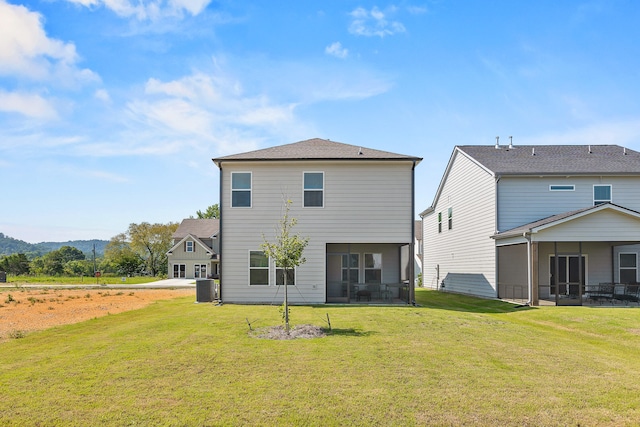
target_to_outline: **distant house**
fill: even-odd
[[[414,169],[421,158],[319,139],[310,140],[212,159],[220,169],[221,255],[221,297],[224,302],[253,303],[282,302],[283,270],[266,257],[261,248],[264,236],[272,242],[275,238],[275,229],[282,217],[285,200],[291,200],[290,216],[298,221],[294,232],[310,239],[304,254],[306,262],[297,268],[288,282],[294,284],[288,294],[292,303],[412,302],[414,276]]]
[[[172,236],[174,245],[167,253],[168,261],[168,277],[194,279],[216,277],[219,273],[220,258],[219,253],[219,219],[184,219]]]
[[[586,286],[601,283],[632,283],[638,281],[638,259],[640,236],[640,153],[616,145],[568,146],[497,146],[457,146],[454,150],[431,206],[422,213],[424,242],[423,277],[425,286],[486,297],[523,298],[534,306],[544,299],[560,305],[582,304]]]

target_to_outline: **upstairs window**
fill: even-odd
[[[575,185],[550,185],[549,188],[550,191],[575,191]]]
[[[252,176],[251,172],[231,172],[231,207],[251,207]]]
[[[185,244],[185,252],[193,252],[195,251],[194,242],[192,241],[186,241]]]
[[[324,191],[324,172],[304,172],[303,184],[304,198],[304,207],[323,207]]]
[[[597,205],[609,202],[612,202],[612,185],[594,185],[593,190],[594,188],[593,196],[594,202],[594,206]]]
[[[452,211],[452,207],[448,208],[448,229],[451,230],[452,228],[453,222]]]
[[[441,233],[442,231],[442,214],[440,211],[438,214],[438,233]]]

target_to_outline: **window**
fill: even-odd
[[[194,242],[192,241],[186,241],[185,244],[185,252],[195,252]]]
[[[364,263],[365,283],[382,283],[382,277],[381,273],[382,267],[382,254],[378,253],[370,253],[364,255]]]
[[[442,214],[440,211],[438,214],[438,233],[441,233],[442,231]]]
[[[260,251],[250,251],[249,256],[249,285],[269,285],[269,261],[267,257],[264,252]]]
[[[323,207],[324,181],[324,172],[304,172],[303,182],[304,192],[304,207]]]
[[[359,254],[352,254],[346,255],[342,255],[342,281],[352,283],[359,283]]]
[[[612,202],[612,189],[611,185],[594,185],[593,190],[594,188],[594,205],[598,205],[603,203]]]
[[[619,281],[624,284],[635,283],[637,282],[637,253],[619,253]]]
[[[186,276],[186,265],[184,264],[174,264],[173,267],[173,277],[176,278],[185,278]]]
[[[282,268],[276,266],[276,285],[284,285],[284,280],[285,270]],[[291,269],[287,272],[287,285],[295,285],[295,268]]]
[[[207,265],[205,264],[195,264],[194,267],[194,274],[195,278],[206,278],[207,276]]]
[[[575,185],[550,185],[549,188],[550,191],[575,191]]]
[[[451,230],[452,228],[453,221],[452,216],[452,207],[448,208],[448,229]]]
[[[252,174],[249,172],[233,172],[231,175],[231,207],[251,207]]]

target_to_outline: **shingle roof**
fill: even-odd
[[[219,219],[196,219],[191,218],[183,220],[174,233],[172,237],[175,239],[181,239],[190,234],[199,238],[209,238],[218,233],[219,229]]]
[[[456,147],[473,158],[487,169],[498,175],[557,174],[640,174],[640,153],[617,145],[547,145],[525,146],[502,146],[498,149],[493,146],[472,146],[468,145]]]
[[[266,160],[414,160],[420,162],[421,158],[361,147],[323,139],[316,138],[289,144],[283,145],[237,154],[216,158],[212,160],[218,165],[221,161],[243,161]]]

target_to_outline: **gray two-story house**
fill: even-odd
[[[454,149],[431,206],[421,213],[423,224],[423,283],[428,287],[494,298],[523,299],[532,306],[546,300],[559,305],[582,304],[587,285],[603,283],[633,283],[639,280],[638,258],[640,238],[640,153],[617,145],[543,146],[458,146]]]
[[[421,158],[319,139],[310,140],[212,159],[220,170],[221,255],[220,296],[223,302],[252,303],[280,303],[283,299],[284,272],[260,249],[264,240],[275,241],[276,228],[283,216],[286,202],[291,201],[289,216],[298,220],[293,232],[310,239],[303,255],[307,261],[298,267],[287,281],[293,284],[288,292],[289,302],[304,304],[339,302],[344,303],[410,303],[413,299],[414,267],[414,170]]]

